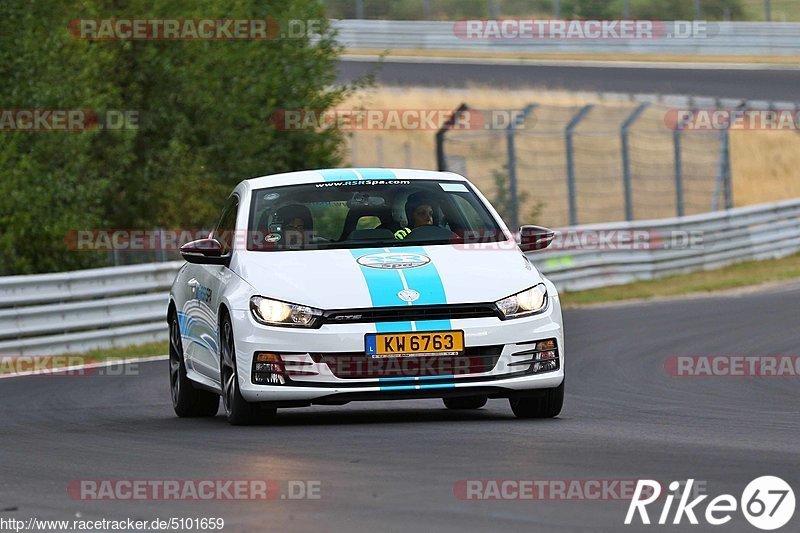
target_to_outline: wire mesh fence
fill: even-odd
[[[618,105],[557,106],[532,104],[530,113],[513,127],[498,131],[447,131],[440,146],[445,168],[468,176],[496,206],[510,226],[538,222],[556,226],[625,220],[661,218],[707,212],[732,206],[727,131],[680,131],[670,128],[665,122],[669,109],[658,104],[622,102]]]
[[[519,17],[597,17],[601,18],[624,17],[661,19],[665,18],[674,19],[708,18],[715,20],[781,21],[797,20],[795,0],[686,0],[679,2],[621,0],[614,2],[581,2],[573,0],[421,0],[388,2],[384,0],[325,0],[324,4],[329,17],[336,19],[350,18],[363,19],[430,20],[452,20],[470,17],[478,18]]]

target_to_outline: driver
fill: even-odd
[[[421,226],[432,226],[434,223],[434,206],[436,203],[426,192],[418,192],[410,195],[407,199],[405,209],[408,222],[412,227],[402,227],[393,234],[396,239],[404,239],[414,229]]]

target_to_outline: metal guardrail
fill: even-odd
[[[777,258],[800,252],[800,198],[776,203],[736,208],[725,211],[676,218],[575,226],[565,229],[577,237],[598,235],[611,232],[638,232],[637,249],[594,249],[590,246],[579,249],[546,250],[529,254],[531,260],[560,290],[573,291],[621,284],[702,270],[708,270],[743,261]],[[695,245],[684,244],[693,233],[699,238]]]
[[[743,207],[719,212],[668,219],[585,225],[565,228],[560,242],[569,243],[569,236],[591,236],[606,232],[638,232],[637,249],[559,249],[530,253],[529,257],[560,289],[570,291],[614,285],[723,266],[741,261],[775,258],[800,252],[800,198],[771,204]],[[30,355],[34,354],[77,353],[91,349],[165,340],[167,336],[166,318],[167,292],[182,262],[170,262],[88,270],[64,273],[0,278],[0,354]],[[693,246],[671,246],[676,235],[682,239],[693,232],[702,239]]]
[[[603,53],[637,53],[739,55],[787,55],[800,54],[800,23],[766,22],[708,22],[709,35],[681,38],[617,39],[471,39],[458,37],[455,27],[456,22],[423,21],[361,20],[335,20],[332,25],[338,32],[338,40],[346,49],[395,50],[412,49],[493,52],[567,52],[592,54]]]
[[[157,341],[166,339],[165,318],[168,291],[182,262],[172,262],[115,267],[39,275],[0,277],[0,354],[41,355],[60,353],[79,353],[94,349]]]

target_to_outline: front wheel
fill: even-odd
[[[196,389],[187,376],[182,345],[181,335],[176,314],[174,313],[170,316],[169,329],[169,357],[171,394],[174,411],[180,417],[212,417],[217,414],[219,406],[219,396],[211,392]]]
[[[543,389],[541,394],[537,396],[510,398],[509,400],[511,408],[516,417],[528,419],[533,418],[552,418],[558,415],[562,409],[564,397],[564,381],[558,387],[547,389]]]
[[[222,398],[226,416],[231,425],[249,425],[268,421],[275,416],[277,409],[260,408],[257,404],[249,403],[242,397],[238,383],[239,379],[236,362],[234,337],[230,318],[226,316],[221,323],[222,343],[222,349],[220,365],[223,390]]]

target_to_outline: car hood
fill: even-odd
[[[398,306],[493,302],[542,282],[541,276],[519,249],[467,249],[452,245],[428,246],[265,252],[243,252],[234,268],[262,296],[324,309],[341,309]]]

